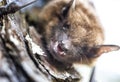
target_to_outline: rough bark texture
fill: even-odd
[[[17,12],[14,14],[5,15],[2,17],[0,17],[0,82],[75,82],[79,80],[80,78],[79,74],[72,68],[70,70],[60,73],[62,72],[56,72],[50,68],[49,67],[47,64],[45,59],[46,57],[45,53],[42,50],[40,42],[41,42],[40,39],[41,35],[36,32],[35,28],[28,26],[28,25],[25,20],[24,14],[19,13],[21,12]],[[0,2],[2,5],[7,4],[13,0],[6,0],[9,2],[4,1]]]

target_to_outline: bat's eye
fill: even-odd
[[[65,31],[69,29],[70,27],[70,25],[68,24],[64,24],[63,26],[63,30],[65,30]]]

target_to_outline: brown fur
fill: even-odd
[[[44,30],[41,34],[43,35],[45,43],[45,48],[47,48],[49,53],[48,56],[50,60],[51,61],[55,62],[54,64],[58,62],[62,64],[67,67],[67,65],[75,63],[87,64],[89,65],[93,63],[95,59],[101,55],[102,53],[111,51],[119,49],[119,47],[118,46],[110,45],[102,45],[104,40],[104,35],[103,30],[98,18],[95,13],[94,9],[89,3],[85,2],[85,4],[81,2],[81,0],[52,0],[47,4],[45,5],[39,14],[39,21],[40,25],[39,30],[41,29]],[[61,52],[63,52],[66,54],[61,54]],[[75,3],[73,2],[75,1]]]

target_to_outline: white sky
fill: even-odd
[[[104,28],[105,34],[105,44],[113,44],[120,45],[120,0],[91,0],[93,1],[96,8],[97,14],[98,14],[102,24]],[[101,72],[104,75],[105,70],[108,73],[113,73],[117,75],[117,77],[119,77],[120,79],[120,50],[118,51],[105,54],[101,57],[99,59],[97,63],[97,74]],[[105,80],[101,82],[120,82],[120,81],[107,81],[109,80],[105,81]],[[116,77],[115,75],[114,77]]]

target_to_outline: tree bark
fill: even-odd
[[[36,29],[30,26],[26,23],[24,14],[19,13],[21,12],[17,12],[13,14],[9,14],[2,16],[4,17],[0,17],[0,82],[77,82],[80,78],[79,74],[72,68],[69,70],[62,73],[60,72],[56,72],[50,68],[46,62],[46,56],[42,49],[41,44],[41,39],[40,41],[41,35],[38,33],[37,33]],[[6,0],[9,2],[6,2],[5,0],[0,3],[3,5],[7,5],[11,0]]]

